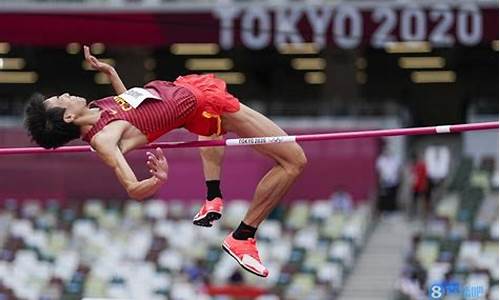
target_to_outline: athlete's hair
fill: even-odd
[[[43,103],[46,98],[42,94],[36,93],[29,100],[25,110],[25,127],[28,131],[33,141],[34,141],[39,145],[47,149],[60,147],[72,140],[80,137],[80,130],[78,126],[72,123],[65,122],[63,118],[66,109],[58,107],[47,109]]]

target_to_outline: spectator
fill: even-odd
[[[392,212],[397,209],[396,200],[397,192],[400,184],[401,172],[401,162],[400,157],[393,152],[387,145],[376,161],[376,166],[379,182],[379,199],[378,206],[379,210]]]
[[[450,152],[447,146],[431,145],[426,148],[425,153],[425,162],[426,164],[429,183],[427,192],[427,197],[431,199],[433,190],[440,186],[449,173],[450,161]]]
[[[414,218],[417,213],[418,215],[419,207],[420,207],[419,203],[423,204],[424,217],[426,218],[429,216],[431,208],[429,198],[427,197],[428,183],[428,177],[426,165],[420,153],[415,153],[412,158],[411,172],[412,180],[412,200],[410,204],[410,218]]]

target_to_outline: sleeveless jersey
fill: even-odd
[[[89,143],[94,135],[111,122],[115,120],[124,120],[129,122],[144,134],[150,143],[162,135],[176,128],[182,127],[192,117],[196,110],[197,106],[197,100],[191,91],[184,87],[174,85],[172,82],[162,81],[152,81],[144,86],[145,89],[151,88],[156,90],[162,100],[148,99],[144,100],[137,108],[133,108],[126,102],[117,96],[104,98],[90,103],[89,108],[98,107],[101,111],[100,119],[82,139]]]

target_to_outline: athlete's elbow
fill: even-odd
[[[144,195],[140,195],[142,194],[132,192],[128,192],[128,195],[130,199],[135,200],[140,202],[144,201],[147,197]]]
[[[142,201],[146,199],[147,197],[148,196],[141,192],[136,188],[138,187],[132,184],[131,184],[126,187],[127,193],[129,198],[138,201]]]

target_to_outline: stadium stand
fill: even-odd
[[[229,203],[222,224],[211,229],[193,227],[190,220],[197,207],[180,201],[153,200],[143,203],[129,201],[117,206],[97,199],[62,208],[56,200],[43,206],[36,201],[18,202],[11,199],[4,202],[4,208],[0,214],[0,299],[78,299],[82,297],[132,299],[213,299],[208,295],[238,295],[244,297],[252,295],[261,297],[257,299],[330,299],[339,293],[348,274],[365,242],[370,226],[371,207],[363,205],[349,213],[336,211],[328,200],[309,202],[294,202],[288,207],[282,206],[275,210],[270,220],[264,223],[259,232],[260,247],[263,258],[269,266],[272,275],[265,281],[239,270],[239,266],[221,251],[220,244],[224,237],[239,221],[249,202],[236,200]]]
[[[482,292],[471,299],[498,299],[498,260],[498,181],[494,179],[494,173],[490,162],[482,163],[480,168],[475,168],[472,159],[465,158],[461,162],[434,209],[434,216],[429,220],[422,231],[414,235],[412,246],[407,256],[406,265],[402,272],[402,277],[399,287],[399,300],[424,299],[434,284],[441,284],[445,282],[455,282],[462,290],[473,287]],[[445,299],[458,299],[467,298],[463,292],[455,293],[450,291]]]

